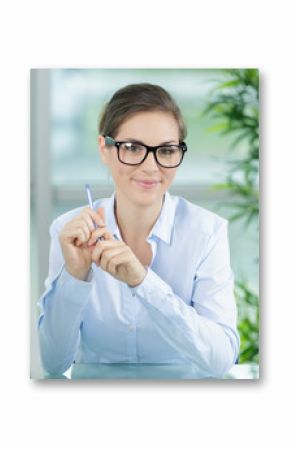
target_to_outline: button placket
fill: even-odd
[[[151,240],[152,256],[152,260],[150,265],[149,268],[153,268],[154,263],[156,259],[158,242],[158,238],[157,241],[155,238]]]
[[[132,300],[132,293],[127,285],[123,284],[122,287],[122,293],[124,304],[124,312],[126,319],[126,331],[125,329],[126,341],[127,355],[130,362],[137,362],[136,332],[136,310],[135,301]]]

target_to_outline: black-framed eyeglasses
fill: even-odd
[[[184,154],[187,150],[186,142],[182,142],[177,145],[165,144],[157,146],[148,146],[137,141],[116,141],[109,136],[105,136],[105,145],[110,146],[115,146],[117,149],[118,161],[127,165],[138,165],[143,163],[148,156],[149,152],[153,152],[155,160],[159,165],[165,168],[174,168],[179,166],[183,160]]]

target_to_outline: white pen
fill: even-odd
[[[85,187],[87,195],[89,206],[92,210],[94,210],[93,205],[92,195],[90,185],[88,184],[86,184]],[[104,237],[102,236],[98,238],[97,237],[96,243],[99,240],[104,240]],[[93,220],[94,228],[97,229],[97,226],[95,222]]]
[[[87,195],[89,205],[92,210],[93,208],[93,204],[92,195],[91,191],[90,186],[89,184],[86,184],[85,187]]]

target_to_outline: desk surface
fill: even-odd
[[[204,378],[197,374],[194,365],[188,364],[180,365],[176,364],[128,364],[115,363],[111,364],[75,364],[67,371],[62,375],[43,375],[42,379],[65,379],[69,380],[92,379],[177,379],[202,379]],[[240,364],[235,366],[220,380],[227,379],[259,379],[259,366],[255,364]],[[211,378],[205,378],[211,380]]]

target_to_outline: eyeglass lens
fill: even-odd
[[[143,145],[127,142],[121,144],[119,148],[119,156],[122,162],[130,164],[137,164],[141,162],[144,158],[147,150]],[[157,149],[156,155],[158,162],[162,165],[167,167],[171,167],[179,164],[181,160],[182,156],[182,149],[177,146],[171,145],[169,146],[164,146]]]

